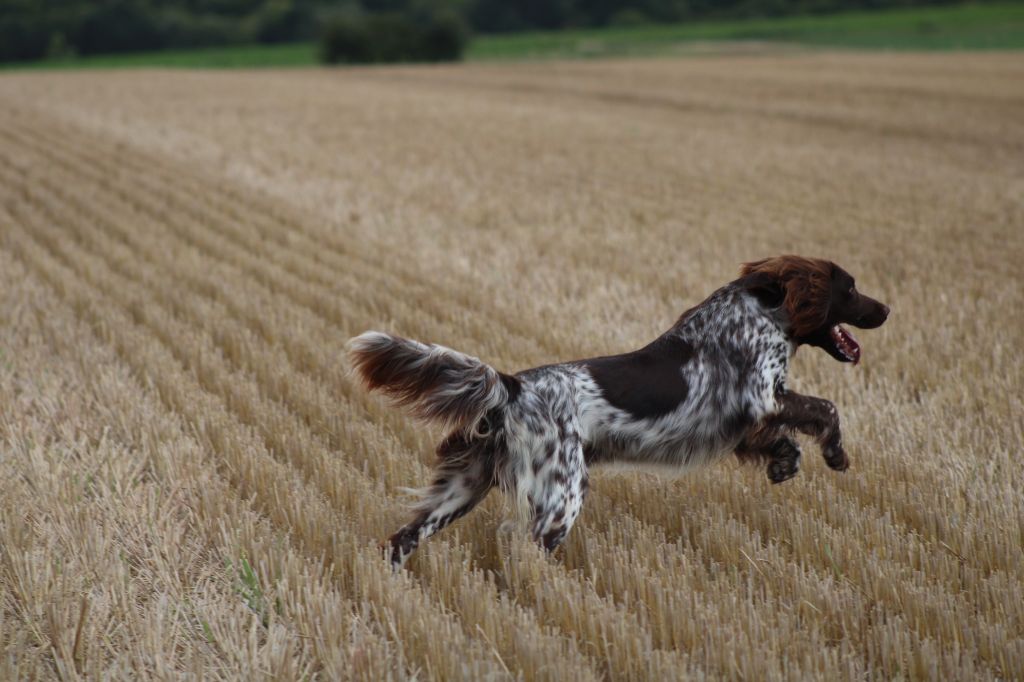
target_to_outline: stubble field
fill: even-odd
[[[1003,679],[1024,677],[1024,361],[1024,58],[1018,54],[952,55],[815,54],[334,71],[50,73],[0,78],[0,678],[407,679]],[[595,473],[584,513],[563,549],[550,558],[502,523],[510,514],[498,495],[417,552],[405,573],[392,576],[376,545],[405,520],[401,487],[424,484],[438,433],[414,424],[353,384],[341,355],[347,338],[371,327],[453,346],[506,370],[638,347],[737,272],[739,262],[785,252],[834,258],[894,311],[883,329],[859,334],[865,357],[856,369],[804,348],[790,375],[794,388],[835,400],[843,417],[852,469],[836,475],[809,446],[798,478],[772,487],[763,471],[727,462],[673,480],[647,473]]]

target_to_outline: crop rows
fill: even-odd
[[[1014,342],[1023,331],[1024,206],[1019,202],[1024,99],[1011,91],[1024,69],[1017,56],[822,56],[281,73],[15,74],[0,79],[0,432],[0,545],[0,677],[154,676],[486,679],[865,678],[1011,678],[1024,674],[1024,475],[1020,471],[1024,375]],[[597,473],[581,520],[563,549],[548,558],[511,527],[499,495],[423,547],[403,574],[390,573],[376,544],[404,520],[402,488],[425,481],[437,432],[407,420],[353,383],[340,352],[348,337],[372,327],[451,345],[508,369],[639,345],[735,272],[736,263],[783,250],[833,257],[894,309],[892,323],[862,335],[866,360],[853,371],[805,349],[793,368],[796,387],[835,399],[843,414],[854,467],[842,477],[826,469],[809,446],[802,473],[785,486],[771,487],[762,472],[727,462],[674,480],[645,473]]]

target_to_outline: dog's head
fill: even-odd
[[[866,330],[880,327],[888,317],[889,309],[886,305],[859,292],[851,275],[831,261],[786,255],[743,264],[741,271],[743,285],[766,306],[783,309],[788,320],[790,337],[799,345],[804,344],[820,347],[839,361],[857,363],[860,358],[860,347],[851,333],[840,325],[847,324]]]

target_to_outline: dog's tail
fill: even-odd
[[[491,410],[507,403],[518,391],[519,382],[516,378],[499,372],[478,359],[438,345],[427,344],[375,331],[368,331],[350,340],[347,346],[348,354],[358,374],[370,390],[380,389],[397,405],[408,408],[419,418],[440,422],[448,427],[476,431],[479,421]]]

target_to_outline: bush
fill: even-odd
[[[345,17],[333,20],[325,26],[320,42],[320,58],[322,62],[332,64],[341,62],[348,63],[365,63],[373,61],[373,43],[365,20],[357,17]]]
[[[418,61],[420,57],[420,29],[410,17],[395,13],[369,15],[365,20],[372,48],[373,62],[403,62]]]
[[[340,17],[328,23],[323,30],[320,46],[321,61],[327,63],[372,63],[430,61],[455,61],[461,58],[469,36],[468,29],[456,14],[436,14],[419,23],[409,16],[395,13],[382,13],[370,15]]]
[[[423,61],[457,61],[461,59],[469,38],[469,29],[465,22],[459,15],[450,12],[435,14],[424,27],[420,41]]]

